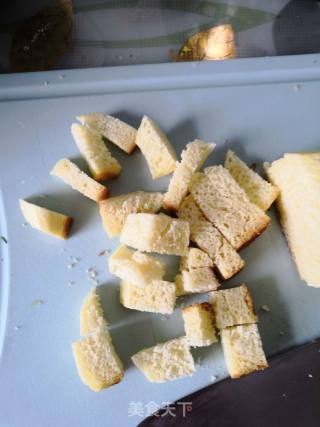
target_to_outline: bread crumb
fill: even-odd
[[[286,394],[284,393],[283,392],[282,397],[286,397]]]
[[[23,225],[21,226],[25,227],[29,224],[26,222],[25,222],[21,224]]]
[[[44,304],[44,301],[41,299],[36,299],[32,301],[31,306],[39,306]]]
[[[299,91],[300,89],[300,85],[298,84],[297,84],[293,85],[294,92],[295,91]]]
[[[97,256],[103,256],[110,253],[112,251],[105,249],[107,250],[103,250],[97,254],[99,255]]]
[[[73,263],[70,263],[67,265],[68,269],[71,269],[75,267],[76,263],[72,262]]]
[[[214,382],[217,380],[217,377],[214,375],[211,376],[211,381]]]
[[[285,334],[283,333],[285,332],[281,331],[278,333],[282,336]]]
[[[313,378],[313,375],[309,373],[308,376],[309,378]]]
[[[270,312],[271,311],[268,305],[267,304],[263,304],[261,307],[261,311],[262,310],[266,312]]]
[[[21,326],[19,325],[15,325],[14,327],[14,331],[15,329],[16,331],[21,329]]]
[[[74,285],[76,283],[74,281],[70,281],[69,283],[68,281],[68,286],[70,287]]]

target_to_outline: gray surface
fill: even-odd
[[[127,310],[118,304],[117,280],[107,273],[106,258],[96,255],[103,249],[114,249],[118,239],[109,240],[102,229],[96,206],[48,174],[54,163],[62,157],[80,158],[68,129],[77,114],[93,111],[103,111],[121,116],[136,126],[145,112],[160,123],[179,152],[186,143],[196,137],[216,142],[218,146],[207,164],[221,162],[226,149],[232,147],[247,163],[269,161],[279,157],[286,151],[319,149],[320,124],[318,111],[320,91],[320,56],[308,56],[259,60],[240,60],[221,63],[183,64],[64,72],[65,78],[59,79],[60,72],[40,73],[23,76],[4,76],[1,80],[0,128],[1,134],[0,178],[1,186],[1,234],[8,238],[8,246],[1,242],[1,269],[0,378],[1,426],[67,426],[71,425],[88,426],[109,425],[134,426],[142,417],[128,415],[133,401],[145,405],[152,401],[159,404],[176,399],[211,383],[213,374],[219,379],[226,375],[225,367],[219,344],[194,352],[196,359],[203,359],[194,377],[158,385],[149,383],[130,363],[130,356],[139,349],[184,333],[178,308],[170,319]],[[245,281],[249,284],[260,319],[260,327],[265,349],[268,355],[319,336],[319,316],[320,290],[309,288],[299,280],[273,211],[273,221],[265,233],[241,253],[248,264],[244,271],[222,286],[228,286]],[[79,338],[79,307],[92,285],[84,270],[93,266],[99,273],[100,289],[115,344],[126,368],[125,378],[120,384],[98,394],[92,392],[79,381],[71,354],[70,343]],[[74,216],[75,223],[70,240],[61,242],[25,226],[16,200],[21,197],[35,200],[44,205]],[[152,183],[143,157],[138,151],[129,157],[112,148],[123,167],[123,175],[109,184],[113,194],[140,189],[166,189],[167,177]],[[69,256],[82,258],[73,269],[68,269]],[[263,304],[269,305],[271,313],[263,313],[258,308]],[[43,299],[43,305],[31,305],[36,299]],[[147,415],[146,408],[142,407],[140,414]],[[68,281],[75,281],[74,286],[68,287]]]

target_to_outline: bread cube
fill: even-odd
[[[193,269],[196,268],[208,267],[213,268],[213,263],[212,259],[208,256],[208,254],[200,249],[196,248],[189,248],[188,250],[188,254],[185,256],[181,257],[180,267],[180,271]]]
[[[193,304],[182,309],[182,314],[184,322],[184,326],[187,340],[189,345],[193,347],[199,347],[208,346],[217,341],[215,330],[213,323],[213,316],[212,307],[209,303],[205,302],[203,303],[199,303]]]
[[[99,203],[100,212],[105,230],[110,238],[121,234],[122,229],[127,217],[131,213],[155,213],[159,211],[162,205],[163,198],[163,194],[159,192],[150,192],[139,191],[125,194],[115,197],[111,197]]]
[[[147,285],[154,280],[160,280],[163,278],[165,271],[165,266],[163,262],[152,256],[136,251],[130,249],[125,246],[121,245],[116,250],[109,258],[109,271],[125,281],[133,284],[139,286]]]
[[[184,294],[193,293],[200,293],[212,291],[218,289],[220,284],[212,269],[208,267],[201,267],[203,268],[192,269],[188,271],[182,271],[182,284]]]
[[[186,255],[189,244],[189,224],[185,221],[173,218],[163,214],[137,213],[139,214],[130,214],[127,218],[122,230],[120,241],[125,244],[141,251],[172,255]]]
[[[248,287],[243,284],[243,285],[229,289],[216,291],[211,293],[212,297],[212,302],[215,318],[215,322],[218,329],[223,329],[232,326],[245,324],[256,323],[257,321],[257,317],[254,311],[253,302]]]
[[[132,360],[136,367],[141,370],[147,379],[151,382],[159,383],[173,380],[187,376],[192,376],[195,371],[195,364],[189,346],[185,337],[180,337],[140,351],[132,356]]]
[[[155,280],[143,286],[139,285],[135,285],[129,282],[121,281],[120,286],[120,303],[125,307],[131,309],[142,311],[165,314],[172,314],[175,305],[176,295],[176,288],[174,283],[160,280]]]
[[[262,370],[268,367],[268,363],[265,356],[263,349],[260,335],[256,324],[248,324],[229,327],[221,331],[221,341],[227,367],[231,378],[238,378],[242,376],[258,370]]]
[[[22,213],[25,219],[32,227],[37,229],[47,234],[63,239],[67,239],[68,237],[69,231],[73,222],[73,218],[36,205],[25,201],[20,198],[19,202]]]
[[[145,157],[153,180],[169,174],[175,170],[177,158],[174,149],[164,133],[159,127],[151,118],[144,116],[136,135],[136,143]]]

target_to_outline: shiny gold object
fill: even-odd
[[[195,34],[188,39],[186,41],[179,52],[177,60],[182,61],[218,60],[228,59],[236,57],[236,49],[234,37],[234,32],[231,25],[227,24],[228,25],[220,25]]]

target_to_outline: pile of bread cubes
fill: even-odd
[[[180,310],[184,321],[185,335],[140,351],[132,356],[132,360],[150,382],[162,382],[192,375],[196,369],[190,347],[212,346],[220,338],[230,376],[234,378],[268,367],[257,325],[257,319],[248,287],[243,284],[230,289],[218,290],[222,281],[227,280],[244,268],[244,261],[238,252],[263,232],[271,221],[265,212],[278,196],[278,189],[266,181],[251,169],[231,151],[227,153],[224,166],[210,166],[199,172],[216,145],[196,139],[187,144],[178,161],[173,147],[164,133],[151,118],[144,116],[138,130],[118,119],[101,113],[94,113],[77,117],[81,124],[72,124],[71,131],[75,142],[88,164],[92,178],[67,159],[58,160],[51,173],[82,194],[98,203],[105,230],[109,237],[119,236],[121,244],[109,258],[109,271],[120,279],[120,304],[129,309],[170,315],[174,311],[176,300],[180,295],[210,293],[211,302],[195,303]],[[93,289],[84,301],[80,314],[80,330],[83,340],[73,343],[73,352],[80,378],[93,390],[98,391],[117,383],[123,378],[124,368],[115,350],[97,291]],[[166,193],[139,191],[108,198],[109,191],[101,182],[118,176],[122,168],[108,150],[105,139],[130,155],[137,146],[144,156],[153,180],[173,173]],[[22,213],[31,226],[60,238],[67,238],[72,218],[20,200]],[[181,256],[180,269],[173,283],[165,280],[165,264],[155,256],[148,253]]]

